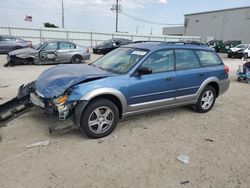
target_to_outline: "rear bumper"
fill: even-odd
[[[219,90],[219,95],[221,95],[225,93],[229,88],[230,84],[230,80],[227,78],[228,79],[221,80],[219,84],[220,92]]]
[[[90,60],[90,53],[87,53],[83,55],[83,60]]]

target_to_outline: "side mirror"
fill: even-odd
[[[137,71],[138,75],[143,75],[152,74],[152,69],[145,67],[140,67]]]

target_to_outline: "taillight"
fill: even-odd
[[[229,67],[226,65],[224,65],[224,71],[225,73],[229,73]]]

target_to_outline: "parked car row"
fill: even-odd
[[[221,40],[212,40],[207,43],[209,47],[214,48],[217,53],[227,53],[229,49],[238,45],[242,43],[241,42],[240,40],[229,40],[224,42]]]

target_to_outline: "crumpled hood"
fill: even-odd
[[[233,47],[235,48],[230,48],[231,51],[234,52],[241,50],[245,50],[245,48],[237,48]]]
[[[77,65],[58,65],[44,71],[37,79],[35,83],[38,94],[45,98],[53,98],[58,97],[58,96],[63,94],[68,88],[81,82],[83,82],[88,79],[99,78],[107,77],[112,75],[112,73],[99,69],[99,68],[88,65],[81,64]]]
[[[10,55],[14,55],[25,54],[29,55],[27,54],[33,54],[38,52],[38,50],[31,48],[21,48],[23,49],[14,50],[8,53]]]

